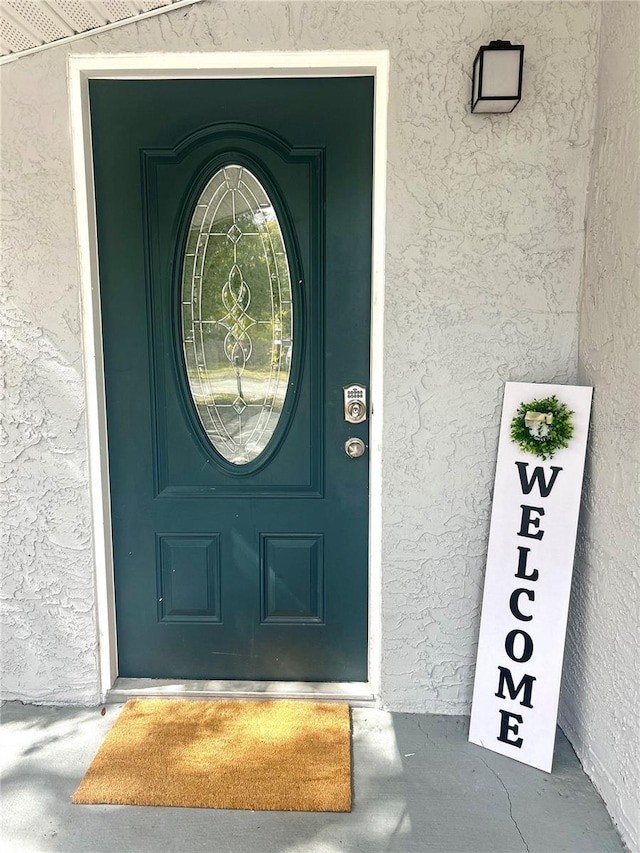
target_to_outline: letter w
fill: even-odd
[[[533,708],[531,701],[533,682],[537,679],[530,675],[524,675],[516,689],[510,669],[500,666],[498,668],[500,673],[498,691],[494,696],[505,699],[504,691],[505,683],[507,688],[510,698],[515,701],[521,691],[523,691],[523,698],[520,704],[525,707]]]
[[[546,498],[551,492],[559,472],[563,470],[561,467],[551,466],[552,475],[548,485],[546,481],[544,469],[539,466],[534,469],[530,479],[527,479],[527,473],[528,463],[518,461],[514,464],[517,464],[523,494],[528,495],[532,490],[537,481],[541,497]]]

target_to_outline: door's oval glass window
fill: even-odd
[[[293,310],[290,271],[280,223],[265,189],[248,169],[239,165],[227,165],[211,178],[198,201],[190,224],[183,266],[181,297],[183,346],[189,387],[201,423],[213,447],[229,462],[242,465],[254,460],[266,448],[280,418],[289,382],[293,342]]]

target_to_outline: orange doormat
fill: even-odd
[[[71,801],[78,804],[117,804],[263,810],[347,812],[351,810],[351,743],[350,710],[347,704],[296,701],[198,700],[145,699],[128,701],[93,761]]]

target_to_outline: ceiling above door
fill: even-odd
[[[201,0],[0,0],[0,62],[42,49],[59,41],[74,39],[93,32],[115,27],[139,19],[152,16],[183,6],[190,5]]]

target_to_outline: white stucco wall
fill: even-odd
[[[640,6],[635,2],[604,3],[602,21],[595,138],[587,215],[587,236],[579,338],[579,382],[594,385],[593,421],[572,598],[560,722],[570,737],[580,759],[603,796],[631,850],[640,850],[640,659],[638,655],[640,614],[640,520],[637,513],[640,474]]]
[[[573,382],[577,363],[577,309],[596,77],[598,5],[574,3],[510,3],[206,2],[24,58],[5,67],[2,73],[3,165],[6,181],[2,323],[8,339],[2,451],[5,459],[7,576],[2,587],[4,697],[62,702],[97,700],[96,647],[85,427],[83,416],[79,295],[66,78],[68,52],[387,48],[391,51],[383,457],[383,550],[382,683],[384,705],[397,710],[463,712],[469,708],[502,388],[505,380]],[[497,36],[526,44],[524,101],[511,116],[469,116],[469,75],[476,48]]]

